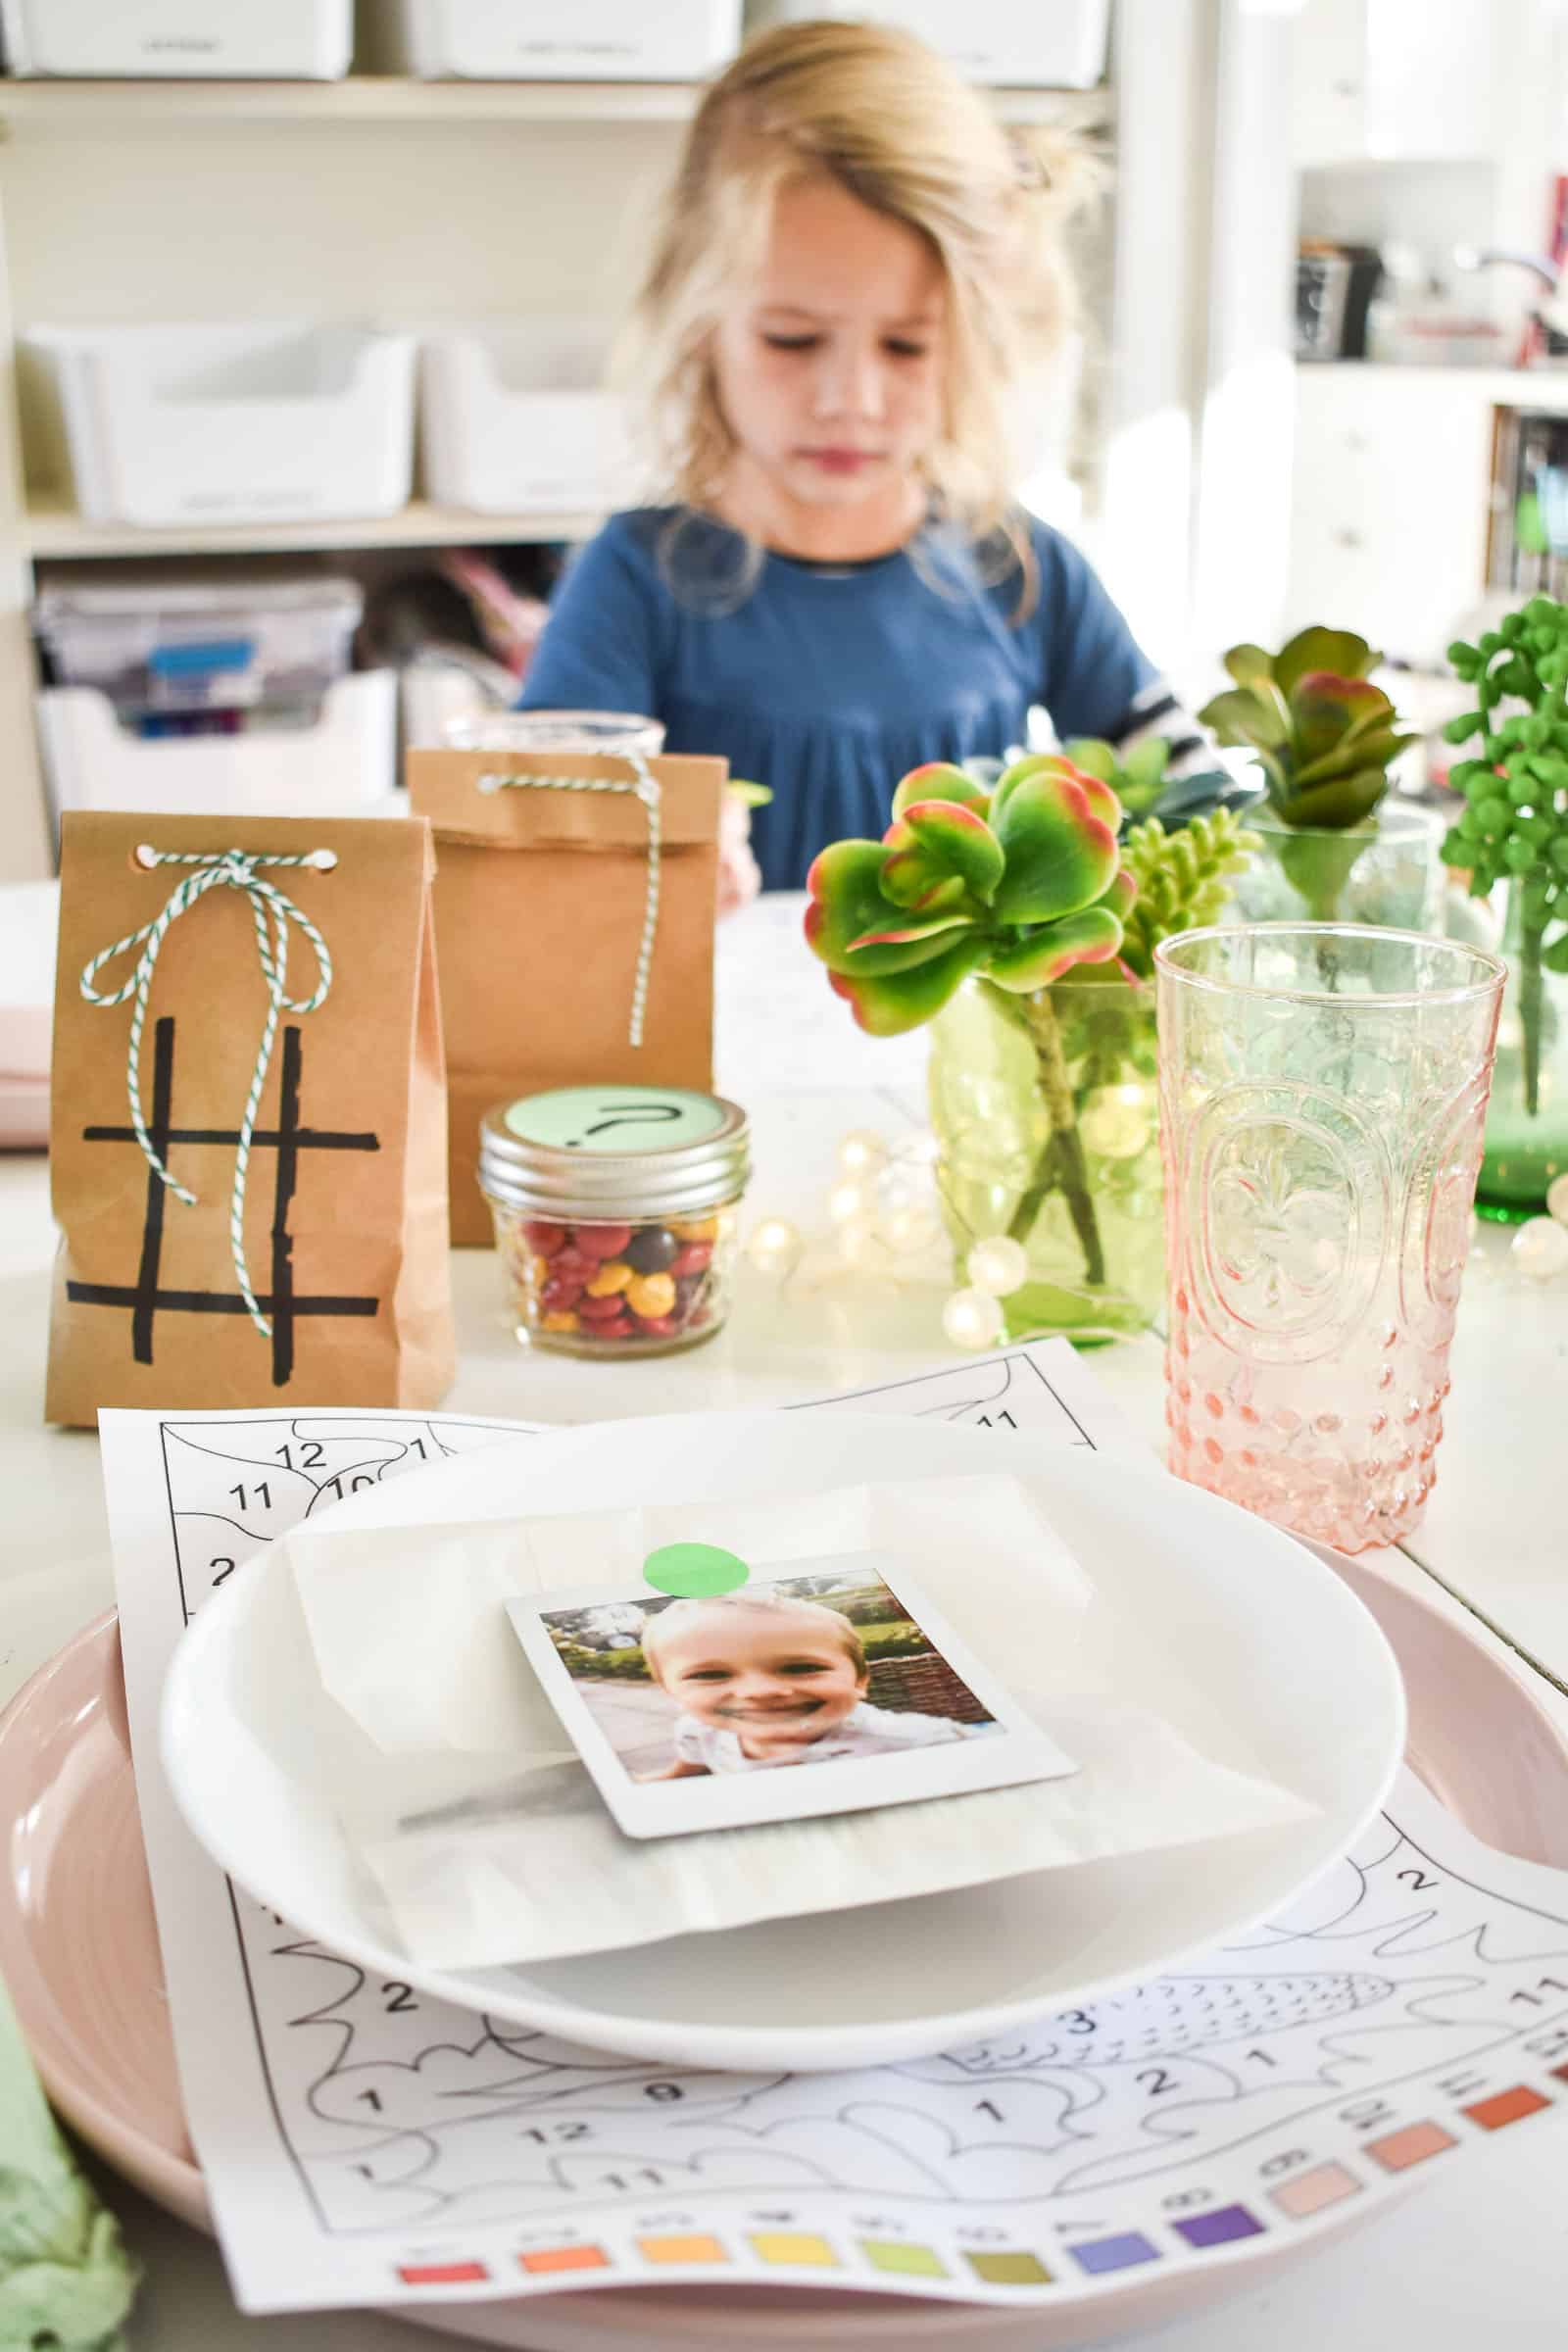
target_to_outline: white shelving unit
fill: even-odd
[[[244,316],[357,317],[412,324],[529,313],[617,318],[632,284],[640,230],[700,92],[689,84],[435,82],[366,74],[338,82],[0,81],[0,742],[6,747],[0,815],[0,879],[46,873],[50,852],[33,715],[36,671],[27,620],[35,563],[550,541],[586,537],[600,519],[591,514],[468,514],[417,501],[390,519],[158,531],[86,524],[74,511],[52,393],[16,337],[32,325],[226,319]],[[995,103],[1008,122],[1096,128],[1111,119],[1108,92],[1003,90]]]

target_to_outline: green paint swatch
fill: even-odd
[[[1053,2275],[1034,2255],[1026,2252],[968,2252],[967,2259],[979,2278],[992,2285],[1033,2285],[1051,2283]]]
[[[893,2241],[865,2239],[859,2241],[860,2249],[872,2265],[880,2271],[912,2276],[943,2278],[949,2275],[936,2250],[928,2246]]]
[[[737,1555],[720,1547],[690,1542],[662,1545],[647,1556],[644,1569],[645,1580],[660,1591],[682,1597],[715,1595],[731,1591],[747,1582],[750,1568]]]

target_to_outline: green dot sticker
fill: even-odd
[[[521,1099],[509,1105],[503,1123],[523,1142],[554,1149],[594,1153],[628,1153],[690,1145],[714,1134],[725,1121],[725,1107],[712,1097],[690,1091],[630,1085],[561,1088]]]
[[[749,1566],[736,1555],[723,1548],[699,1543],[683,1542],[662,1545],[649,1554],[644,1565],[645,1581],[660,1591],[680,1597],[710,1596],[732,1591],[749,1580]]]

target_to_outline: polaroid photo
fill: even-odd
[[[953,1635],[924,1592],[889,1555],[867,1552],[781,1564],[719,1596],[678,1599],[618,1590],[572,1590],[508,1601],[509,1616],[529,1660],[616,1823],[630,1837],[653,1838],[835,1814],[1069,1776],[1079,1767]]]

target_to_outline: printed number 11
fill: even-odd
[[[976,1425],[982,1427],[994,1427],[999,1423],[1016,1431],[1017,1425],[1011,1413],[1006,1408],[1001,1408],[994,1419],[990,1414],[982,1414],[978,1416]]]

